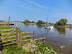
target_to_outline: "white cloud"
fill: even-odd
[[[41,8],[47,8],[47,6],[44,6],[39,4],[34,1],[30,0],[24,0],[27,1],[29,3]]]

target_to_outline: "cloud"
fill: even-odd
[[[38,7],[43,8],[47,8],[47,6],[44,6],[37,3],[31,0],[25,0],[25,1]]]

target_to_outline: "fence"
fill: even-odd
[[[1,32],[1,37],[2,43],[0,43],[4,45],[3,46],[11,44],[16,43],[16,38],[15,40],[16,36],[14,35],[10,36],[11,34],[15,34],[16,33],[15,30],[17,29],[4,29],[0,31],[2,32],[6,31],[7,32],[7,31],[11,33],[2,33]]]
[[[36,44],[45,43],[45,37],[35,39],[35,32],[34,31],[26,32],[22,32],[19,30],[21,29],[16,27],[15,29],[10,29],[0,30],[3,31],[9,31],[11,33],[1,33],[1,38],[3,46],[16,43],[16,44],[21,45],[22,41],[24,43],[26,41],[30,41],[31,40],[36,41],[40,41]],[[25,33],[33,33],[33,35],[32,35],[23,36],[21,35]],[[30,39],[24,39],[24,40],[21,38],[28,38],[26,37],[30,37]],[[14,34],[14,35],[13,36],[13,34]]]

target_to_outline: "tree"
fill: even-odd
[[[27,19],[25,19],[24,21],[25,23],[29,23],[31,22]]]
[[[35,23],[33,20],[31,23]]]
[[[35,24],[39,25],[43,24],[46,23],[41,20],[37,20],[39,21]]]
[[[62,19],[60,20],[54,24],[57,25],[62,25],[60,26],[65,25],[66,25],[67,21],[67,19]]]

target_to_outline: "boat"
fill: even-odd
[[[50,26],[48,20],[45,24],[45,29],[47,29],[52,30],[53,28],[53,26]]]

